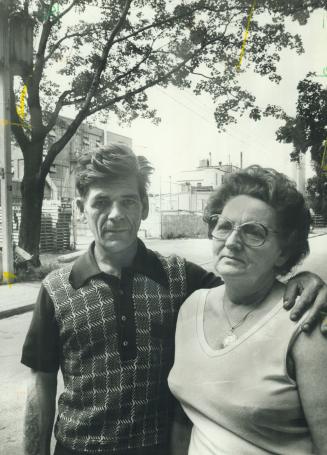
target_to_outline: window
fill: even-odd
[[[85,135],[84,134],[83,139],[82,141],[83,145],[87,145],[87,147],[90,143],[89,141],[89,137]]]

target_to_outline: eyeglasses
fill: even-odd
[[[208,217],[207,221],[211,230],[211,237],[218,240],[226,240],[234,230],[238,232],[242,241],[246,246],[253,247],[261,247],[265,242],[269,233],[270,232],[278,234],[278,231],[273,230],[258,222],[252,221],[246,222],[238,225],[231,220],[219,214],[215,214]]]

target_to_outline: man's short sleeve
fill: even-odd
[[[211,272],[207,271],[198,265],[191,262],[186,261],[186,266],[187,288],[187,296],[191,295],[196,290],[204,288],[206,289],[216,287],[224,283],[223,282],[220,277]]]
[[[54,306],[50,296],[42,284],[35,307],[31,323],[23,346],[21,362],[34,370],[50,373],[59,371],[59,330],[58,325],[55,319]]]

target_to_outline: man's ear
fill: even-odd
[[[86,222],[86,219],[84,207],[84,199],[81,197],[77,197],[76,200],[76,205],[78,208],[81,215],[82,221],[85,222]]]
[[[83,198],[79,197],[77,197],[76,200],[76,204],[81,214],[84,213],[84,202]]]
[[[149,202],[148,197],[146,194],[142,199],[142,220],[144,220],[148,217],[149,211]]]

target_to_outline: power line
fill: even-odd
[[[163,93],[166,96],[170,98],[178,104],[187,109],[202,119],[212,127],[216,128],[214,123],[208,120],[208,118],[204,116],[197,111],[196,111],[182,102],[178,100],[170,94],[169,94],[157,86],[156,89]],[[231,137],[239,142],[247,145],[247,142],[243,139],[226,131],[222,134],[225,134]],[[259,150],[258,145],[253,144],[258,150],[259,151],[260,149],[260,153],[262,152],[261,145]],[[256,142],[256,140],[252,138],[251,140],[255,142]],[[267,149],[267,145],[263,146]],[[273,153],[272,151],[268,149],[271,153]]]
[[[208,115],[212,115],[213,113],[211,108],[208,104],[196,99],[192,98],[189,93],[185,92],[181,92],[181,96],[184,96],[188,98],[190,102],[192,102],[195,104],[197,104],[206,110],[207,110]],[[268,146],[265,144],[256,136],[255,138],[251,138],[251,142],[255,142],[260,146],[260,150],[262,153],[261,147],[263,147],[272,153],[273,153],[271,149],[266,147]],[[238,126],[237,127],[240,132],[249,136],[248,132]],[[244,143],[245,143],[245,141],[241,139]]]

